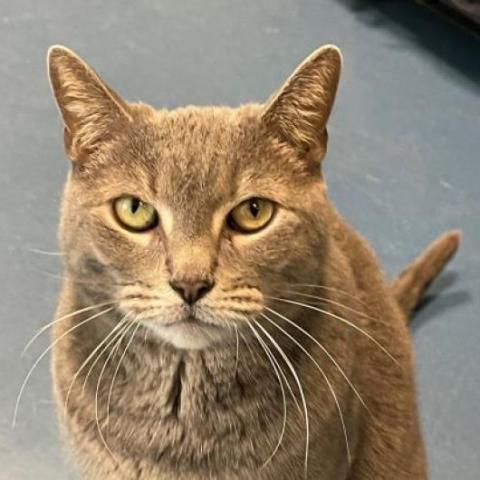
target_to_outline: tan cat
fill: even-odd
[[[65,277],[54,330],[53,375],[59,414],[85,479],[142,480],[207,479],[418,480],[427,478],[425,456],[417,419],[411,340],[406,325],[406,315],[415,307],[424,289],[456,250],[459,233],[446,233],[410,266],[391,287],[386,283],[375,257],[363,239],[345,222],[328,200],[320,165],[328,143],[326,125],[334,100],[341,67],[341,54],[335,46],[324,46],[309,56],[267,103],[237,107],[187,107],[169,111],[122,100],[72,51],[55,45],[48,54],[50,81],[65,124],[65,146],[73,165],[65,189],[60,228],[61,245],[65,255]]]

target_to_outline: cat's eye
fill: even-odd
[[[142,232],[154,228],[158,223],[158,215],[154,207],[150,204],[145,202],[134,196],[123,196],[114,200],[113,205],[115,216],[120,225],[129,230],[137,232]]]
[[[270,200],[259,198],[251,198],[241,203],[230,212],[228,219],[228,225],[233,229],[245,233],[253,233],[265,227],[273,217],[275,210],[275,204]]]

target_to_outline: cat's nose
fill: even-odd
[[[173,280],[169,282],[172,289],[176,291],[184,301],[190,305],[192,305],[205,295],[212,289],[214,285],[213,281],[204,280],[182,281]]]

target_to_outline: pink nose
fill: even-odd
[[[192,305],[205,295],[212,289],[214,285],[213,281],[200,280],[188,281],[181,281],[171,280],[170,283],[171,288],[177,292],[180,296],[187,304]]]

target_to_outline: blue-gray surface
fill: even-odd
[[[55,251],[57,212],[62,182],[68,166],[62,151],[61,127],[47,84],[44,56],[50,43],[65,43],[78,51],[127,98],[145,100],[161,107],[192,103],[238,104],[245,101],[265,99],[302,58],[322,43],[337,43],[344,51],[345,67],[337,105],[330,127],[330,150],[326,165],[331,194],[343,212],[371,241],[391,275],[441,231],[458,226],[465,232],[460,254],[432,290],[435,295],[418,314],[412,327],[417,348],[418,378],[422,419],[433,480],[478,480],[480,468],[479,366],[480,362],[480,163],[480,45],[475,39],[406,0],[375,2],[319,0],[273,0],[250,2],[219,0],[182,2],[153,0],[120,1],[0,0],[0,84],[2,104],[0,110],[0,258],[2,290],[0,310],[0,480],[73,479],[59,441],[52,407],[48,362],[45,358],[33,375],[22,400],[17,429],[10,428],[14,400],[24,376],[49,340],[45,337],[21,360],[21,349],[36,330],[53,316],[61,266],[58,257],[38,254],[34,249]]]

